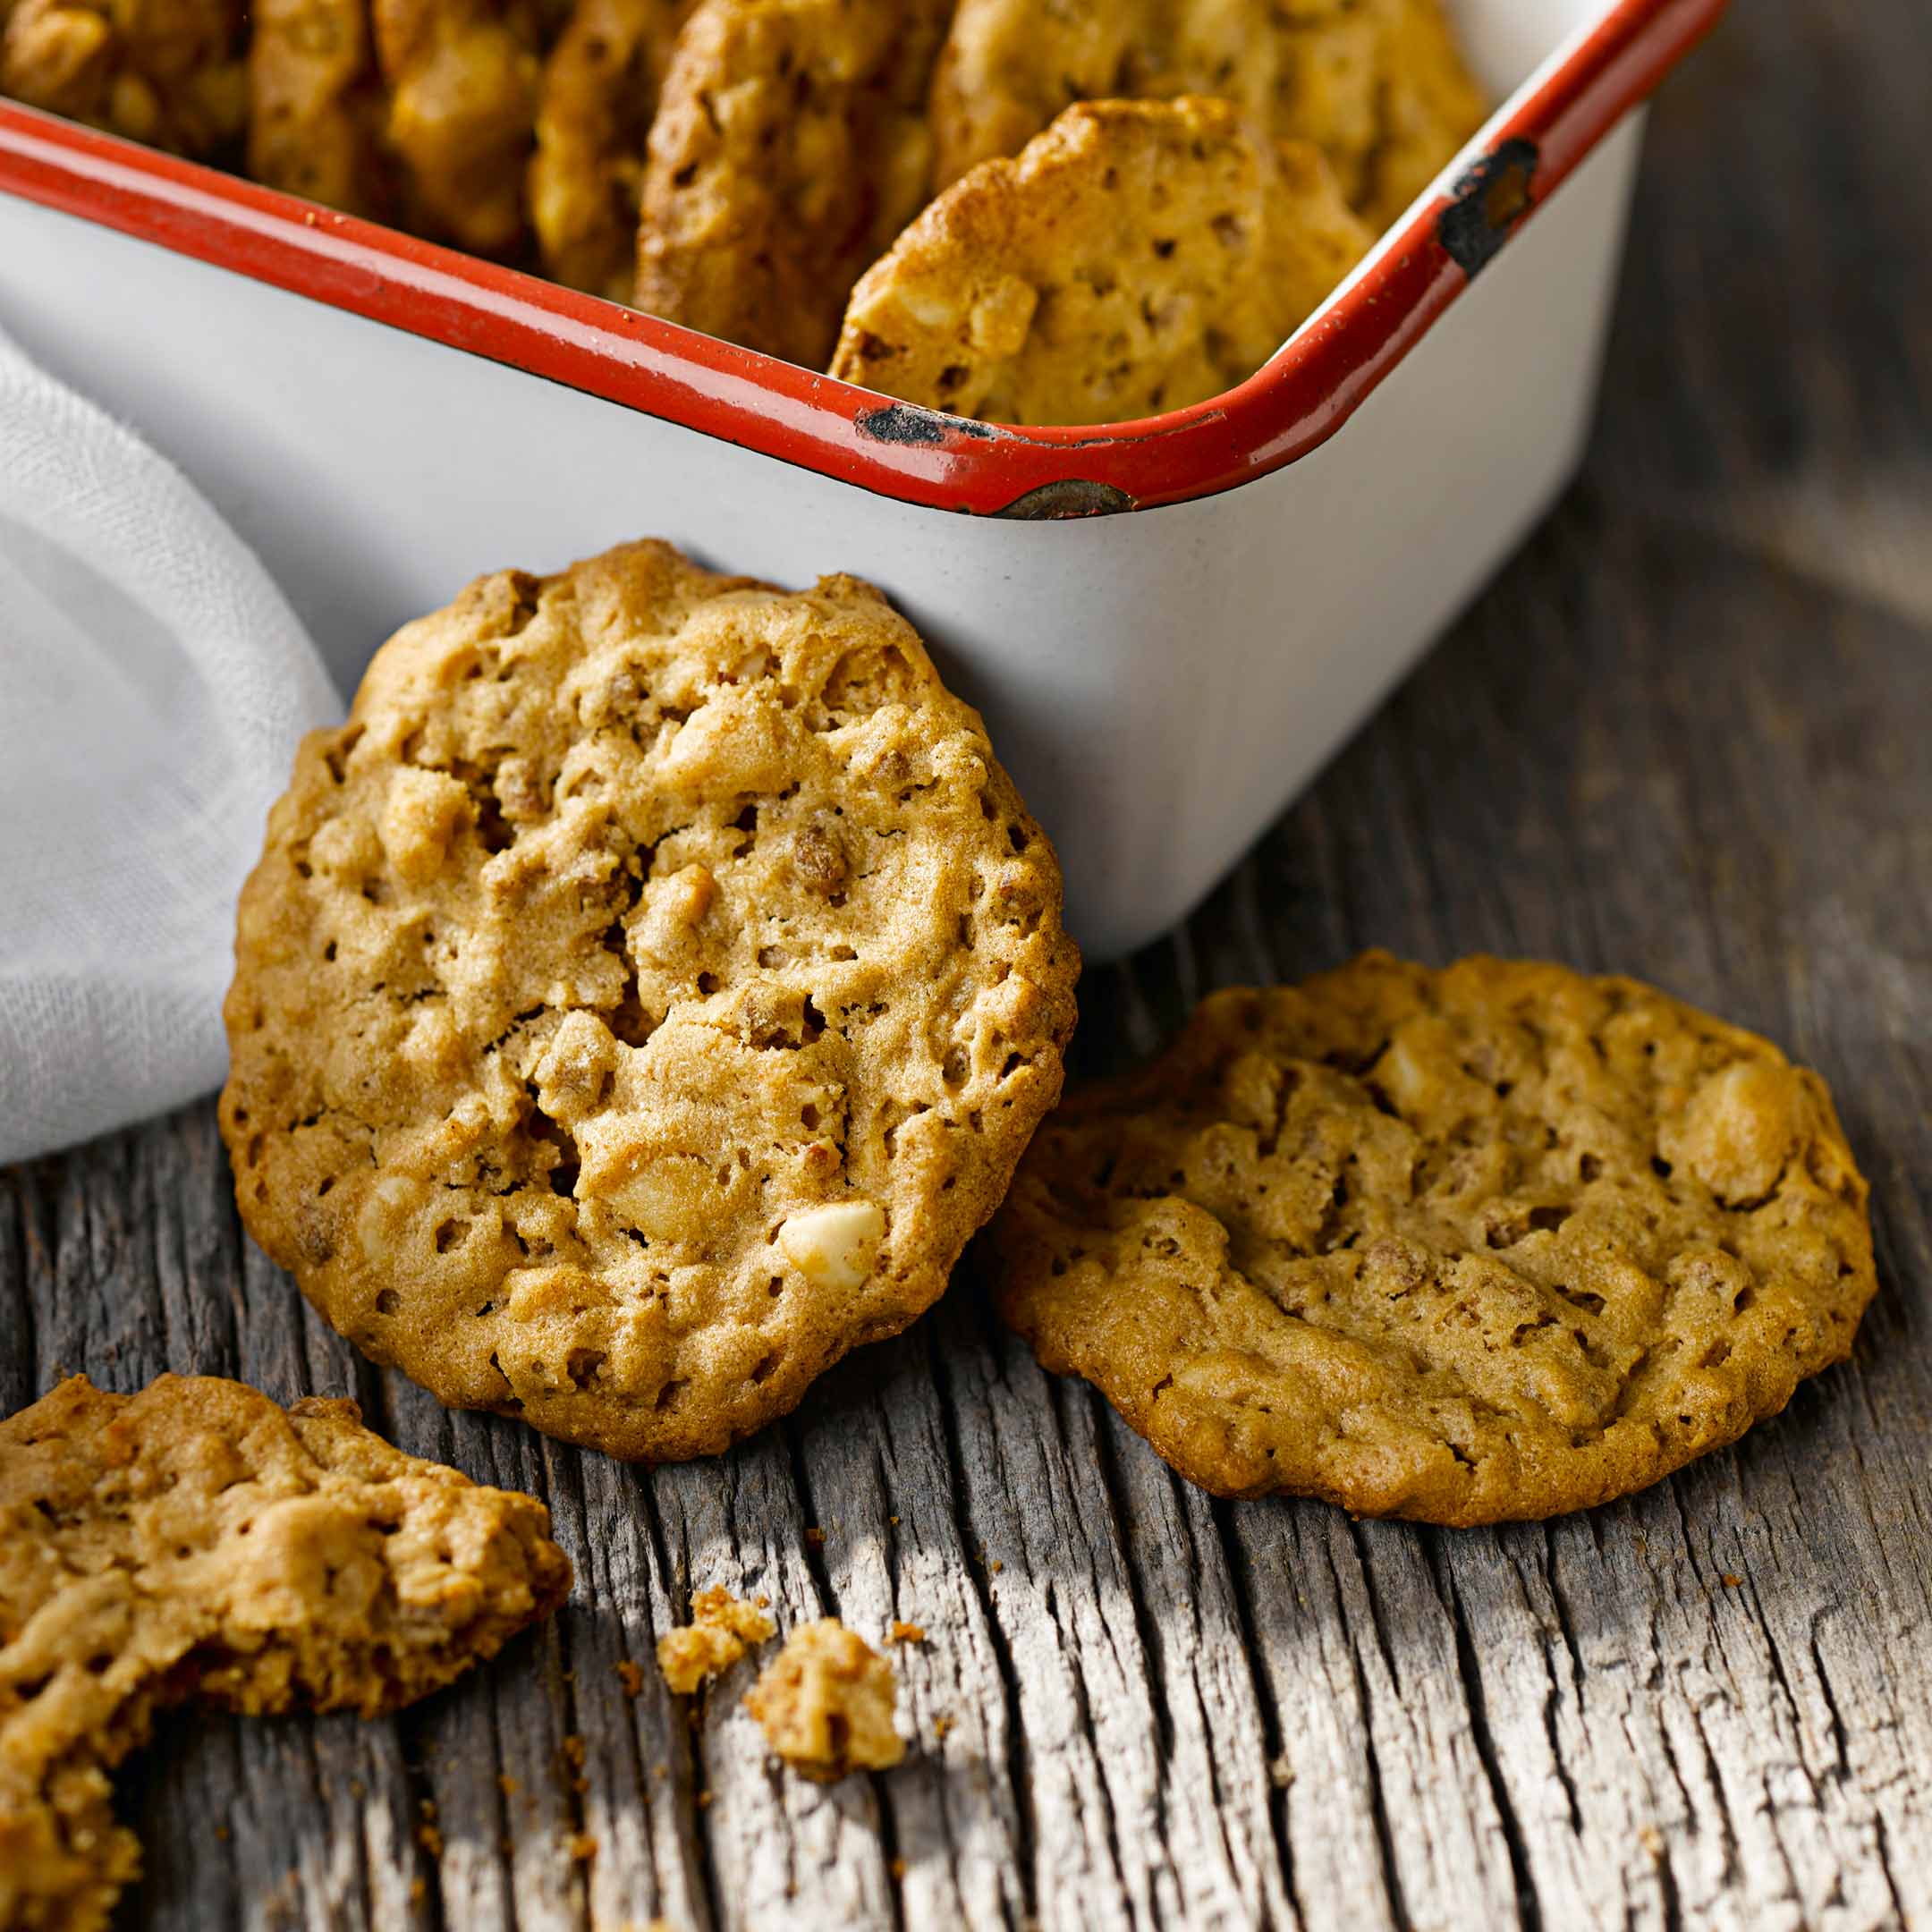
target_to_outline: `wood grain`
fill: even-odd
[[[1094,1071],[1149,1048],[1208,986],[1300,974],[1374,942],[1440,960],[1479,946],[1637,972],[1781,1039],[1830,1078],[1874,1188],[1883,1287],[1852,1364],[1803,1390],[1784,1418],[1641,1497],[1563,1521],[1460,1534],[1358,1523],[1317,1504],[1219,1504],[1179,1483],[1081,1386],[1050,1383],[987,1319],[969,1267],[934,1318],[830,1377],[791,1421],[723,1461],[647,1474],[559,1447],[510,1422],[452,1413],[355,1358],[238,1233],[209,1106],[0,1176],[0,1403],[18,1406],[70,1368],[130,1389],[162,1368],[236,1373],[278,1396],[347,1391],[403,1447],[547,1496],[580,1577],[569,1610],[494,1667],[392,1724],[182,1718],[125,1780],[150,1866],[126,1922],[172,1927],[817,1927],[1877,1928],[1932,1919],[1932,343],[1923,91],[1932,38],[1918,0],[1743,8],[1658,106],[1601,429],[1583,481],[1476,610],[1182,933],[1084,987],[1080,1063]],[[709,1582],[769,1595],[783,1623],[832,1610],[875,1637],[896,1616],[932,1633],[898,1656],[918,1748],[902,1769],[823,1792],[775,1774],[739,1704],[743,1666],[688,1714],[649,1668],[655,1636]]]

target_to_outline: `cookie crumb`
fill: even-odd
[[[444,1849],[444,1840],[440,1830],[433,1824],[426,1822],[418,1826],[415,1835],[416,1841],[424,1852],[433,1858],[440,1858]]]
[[[1726,1588],[1736,1589],[1742,1586],[1744,1579],[1739,1575],[1727,1572],[1721,1574],[1721,1581]]]
[[[891,1640],[896,1643],[911,1644],[924,1644],[927,1640],[927,1631],[919,1623],[895,1619],[891,1624],[889,1633]]]
[[[574,1770],[582,1768],[586,1757],[586,1742],[580,1735],[572,1733],[565,1735],[562,1743],[562,1755],[568,1765]]]
[[[890,1862],[889,1868],[891,1876],[895,1882],[902,1882],[906,1875],[907,1864],[903,1857],[894,1857]]]
[[[708,1789],[703,1789],[695,1793],[695,1802],[699,1809],[708,1809],[714,1801],[714,1793]]]
[[[646,1679],[642,1667],[633,1660],[627,1658],[618,1661],[614,1668],[626,1698],[636,1699],[641,1692]]]
[[[565,1843],[569,1857],[575,1863],[588,1863],[597,1854],[599,1842],[594,1835],[582,1831],[578,1831],[571,1835]]]
[[[893,1724],[897,1686],[892,1665],[835,1619],[824,1619],[797,1629],[745,1699],[746,1707],[759,1723],[773,1750],[803,1775],[818,1782],[833,1782],[857,1769],[883,1769],[900,1763],[905,1748]]]
[[[953,1727],[954,1720],[949,1716],[943,1714],[935,1716],[931,1723],[935,1739],[943,1741]]]
[[[409,1901],[412,1909],[420,1910],[427,1898],[427,1883],[419,1877],[411,1880],[408,1891]]]
[[[513,1775],[506,1773],[500,1775],[497,1781],[503,1795],[506,1797],[514,1796],[520,1788],[519,1781]]]
[[[742,1658],[750,1644],[765,1641],[775,1634],[775,1625],[762,1608],[736,1600],[722,1585],[713,1585],[692,1598],[692,1623],[669,1631],[657,1641],[657,1665],[671,1690],[687,1696]]]
[[[822,1528],[816,1526],[808,1526],[803,1532],[805,1541],[815,1548],[823,1548],[826,1539],[825,1532]]]

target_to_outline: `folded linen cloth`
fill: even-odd
[[[303,628],[254,555],[181,474],[135,435],[46,375],[0,334],[0,1164],[68,1144],[185,1100],[218,1084],[226,1063],[219,1006],[229,978],[234,902],[304,731],[341,716],[341,704]]]

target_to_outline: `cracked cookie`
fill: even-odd
[[[895,1727],[896,1678],[891,1663],[835,1618],[826,1618],[798,1628],[745,1697],[744,1705],[759,1724],[772,1750],[803,1776],[819,1783],[835,1782],[859,1769],[887,1769],[902,1762],[906,1748]]]
[[[945,690],[915,632],[869,585],[837,576],[801,595],[703,571],[665,544],[635,543],[544,580],[511,571],[479,580],[450,608],[406,627],[377,655],[345,726],[309,739],[240,906],[222,1121],[245,1223],[326,1318],[374,1359],[399,1366],[447,1403],[519,1413],[546,1431],[623,1456],[669,1460],[716,1451],[794,1406],[812,1379],[856,1344],[897,1333],[940,1295],[963,1243],[997,1206],[1027,1140],[1059,1093],[1079,956],[1061,928],[1059,867],[969,708]]]
[[[702,0],[680,33],[648,140],[637,246],[636,306],[653,314],[817,370],[826,363],[852,286],[927,199],[932,153],[924,99],[949,0]]]
[[[1321,153],[1308,143],[1260,144],[1225,102],[1193,97],[1167,102],[1107,101],[1076,104],[1013,160],[989,160],[954,183],[919,216],[855,287],[830,373],[924,407],[1011,424],[1086,424],[1137,419],[1216,396],[1252,376],[1365,254],[1373,238],[1343,199]]]
[[[1783,1409],[1801,1379],[1845,1358],[1876,1282],[1866,1192],[1823,1082],[1764,1041],[1631,980],[1478,957],[1435,972],[1373,953],[1303,986],[1213,995],[1169,1051],[1138,1073],[1075,1096],[1044,1126],[993,1229],[1000,1309],[1051,1370],[1085,1376],[1181,1473],[1218,1495],[1309,1494],[1357,1512],[1457,1525],[1556,1514],[1639,1489]]]
[[[367,1717],[406,1705],[448,1682],[564,1600],[572,1572],[535,1498],[478,1486],[454,1470],[404,1455],[362,1427],[352,1402],[309,1400],[286,1411],[252,1389],[220,1378],[162,1377],[136,1396],[105,1394],[77,1376],[0,1425],[0,1925],[84,1931],[107,1924],[117,1891],[139,1873],[140,1843],[113,1816],[110,1769],[147,1740],[157,1711],[197,1697],[242,1713],[349,1708]]]
[[[936,182],[941,189],[987,159],[1015,153],[1074,101],[1106,97],[1165,98],[1194,93],[1225,99],[1275,138],[1314,141],[1329,159],[1352,204],[1385,226],[1482,123],[1487,106],[1437,0],[1063,0],[1044,11],[1031,0],[960,0],[935,70],[931,96]]]

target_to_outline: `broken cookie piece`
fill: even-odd
[[[765,1608],[767,1600],[761,1597],[755,1606],[734,1598],[723,1586],[712,1586],[692,1598],[692,1623],[669,1631],[658,1640],[657,1651],[659,1668],[668,1687],[678,1695],[689,1695],[741,1659],[750,1645],[765,1641],[775,1633],[775,1625]]]
[[[760,1725],[772,1750],[801,1775],[817,1782],[832,1783],[859,1769],[886,1769],[902,1761],[905,1747],[894,1724],[897,1682],[891,1664],[836,1620],[828,1617],[797,1629],[743,1700]]]
[[[454,1470],[404,1455],[362,1427],[353,1403],[310,1400],[285,1411],[258,1392],[221,1378],[163,1377],[133,1397],[103,1393],[78,1376],[0,1425],[0,1927],[58,1927],[81,1932],[106,1924],[117,1893],[140,1869],[140,1844],[113,1817],[109,1770],[146,1740],[156,1711],[197,1697],[246,1714],[348,1708],[368,1717],[404,1706],[448,1682],[561,1603],[571,1585],[571,1564],[549,1537],[547,1512],[533,1497],[478,1486]]]
[[[1237,111],[1220,100],[1191,97],[1167,102],[1103,101],[1072,106],[1015,160],[992,160],[971,171],[928,208],[855,288],[830,373],[901,400],[963,416],[1018,425],[1101,423],[1138,419],[1215,397],[1252,376],[1367,252],[1372,236],[1345,204],[1326,160],[1311,144],[1258,142]]]

